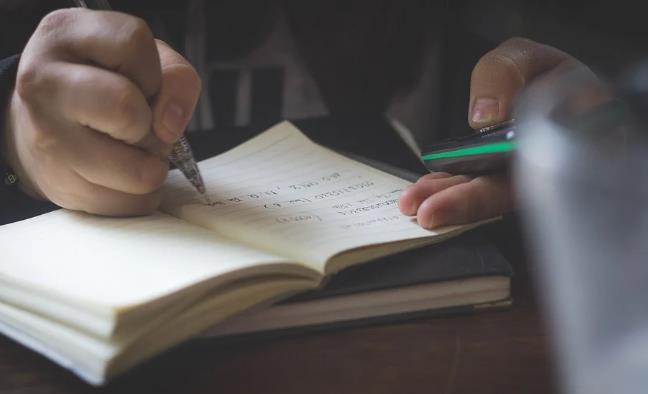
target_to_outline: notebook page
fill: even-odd
[[[342,156],[312,142],[290,123],[284,122],[224,154],[199,163],[208,191],[208,201],[197,194],[179,172],[173,170],[164,188],[162,210],[191,222],[275,253],[280,253],[292,259],[302,261],[323,272],[326,260],[341,251],[378,243],[439,235],[455,229],[432,231],[422,229],[411,219],[401,214],[397,206],[398,197],[409,182]]]
[[[132,307],[204,281],[230,274],[229,280],[236,278],[239,270],[253,270],[261,274],[284,272],[291,273],[291,269],[283,266],[285,259],[239,245],[214,233],[161,213],[147,217],[133,218],[103,218],[64,210],[60,210],[26,220],[0,227],[0,244],[4,245],[0,264],[0,298],[43,315],[68,322],[72,325],[84,325],[83,329],[103,335],[107,322],[114,322],[117,314]],[[21,291],[29,296],[15,297]]]

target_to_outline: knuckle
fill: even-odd
[[[200,92],[202,88],[202,81],[196,69],[190,64],[186,64],[187,71],[186,78],[187,78],[185,82],[197,92]]]
[[[15,90],[20,97],[28,101],[31,99],[40,97],[44,88],[44,84],[42,79],[42,75],[39,71],[39,68],[33,62],[27,61],[20,64],[16,78]]]
[[[58,150],[59,140],[51,133],[49,133],[45,130],[40,129],[34,135],[32,139],[32,146],[34,150],[44,156],[50,155]]]
[[[503,50],[498,48],[488,53],[481,58],[473,70],[472,77],[478,76],[483,74],[492,72],[494,65],[499,73],[508,74],[515,80],[524,83],[526,79],[522,68],[517,59],[517,53],[513,53],[509,50]]]
[[[117,93],[118,97],[116,102],[114,118],[116,121],[116,126],[119,130],[121,139],[129,143],[135,143],[141,139],[147,133],[147,128],[142,123],[142,115],[139,103],[139,93],[130,87],[124,86],[117,88]]]
[[[55,156],[56,152],[60,151],[61,143],[60,139],[50,130],[43,128],[38,128],[33,134],[30,141],[32,149],[43,161],[50,157]]]
[[[467,183],[472,181],[476,179],[474,176],[466,175],[455,175],[451,177],[454,182],[452,183],[457,184]]]
[[[531,40],[523,37],[511,37],[503,42],[498,46],[481,57],[473,70],[472,77],[483,77],[491,73],[495,70],[520,84],[524,85],[531,76],[528,71],[530,65],[537,63],[539,54],[546,52],[546,47]],[[550,51],[551,55],[554,56],[554,51]]]
[[[60,9],[52,12],[43,17],[37,29],[37,33],[43,33],[47,34],[62,28],[69,25],[72,21],[78,11],[73,9]]]
[[[439,179],[452,177],[452,175],[446,172],[432,172],[428,174],[427,174],[420,178],[419,179],[420,182],[427,182]]]
[[[142,19],[137,17],[131,17],[131,25],[132,37],[136,39],[154,41],[153,33],[146,22]]]
[[[527,38],[522,37],[518,36],[514,36],[514,37],[509,38],[503,42],[500,46],[501,47],[507,47],[524,48],[535,44],[535,42]]]
[[[140,50],[145,46],[154,44],[154,37],[152,31],[144,20],[140,18],[132,16],[125,20],[121,28],[121,39],[123,40],[126,49],[134,53],[138,52]]]

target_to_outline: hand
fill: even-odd
[[[3,140],[0,148],[19,178],[21,186],[27,193],[50,200],[63,207],[97,214],[121,216],[151,213],[159,204],[160,196],[159,189],[169,171],[166,157],[174,143],[183,133],[194,109],[200,90],[200,79],[188,62],[163,42],[155,40],[146,23],[135,17],[115,12],[95,11],[77,8],[55,11],[43,19],[24,49],[19,65],[15,89],[9,102]]]
[[[540,79],[551,78],[573,67],[585,67],[575,59],[552,47],[521,38],[514,38],[506,41],[482,57],[472,71],[468,121],[471,127],[476,129],[503,121],[511,117],[515,98],[527,84]],[[416,215],[418,223],[425,228],[433,228],[445,225],[466,223],[498,216],[513,209],[515,203],[509,174],[503,173],[475,177],[442,173],[432,173],[422,177],[401,195],[399,205],[401,212],[407,215]]]

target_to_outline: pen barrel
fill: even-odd
[[[75,3],[77,7],[79,7],[97,10],[111,10],[112,8],[108,2],[107,0],[74,0],[74,4]]]
[[[186,179],[196,188],[198,192],[204,194],[205,190],[204,182],[196,162],[194,158],[192,150],[185,136],[182,136],[173,146],[172,152],[168,158],[171,163],[182,172]]]

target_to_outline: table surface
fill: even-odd
[[[551,393],[557,391],[546,329],[535,298],[525,252],[517,224],[509,219],[494,226],[493,240],[512,263],[515,273],[513,280],[513,308],[503,311],[491,311],[461,316],[424,318],[403,323],[354,328],[271,339],[259,339],[236,343],[225,343],[204,339],[191,341],[155,358],[100,389],[89,386],[67,371],[33,352],[0,335],[0,393],[90,393],[95,392],[136,393],[197,393],[210,392],[245,393],[472,393]]]

